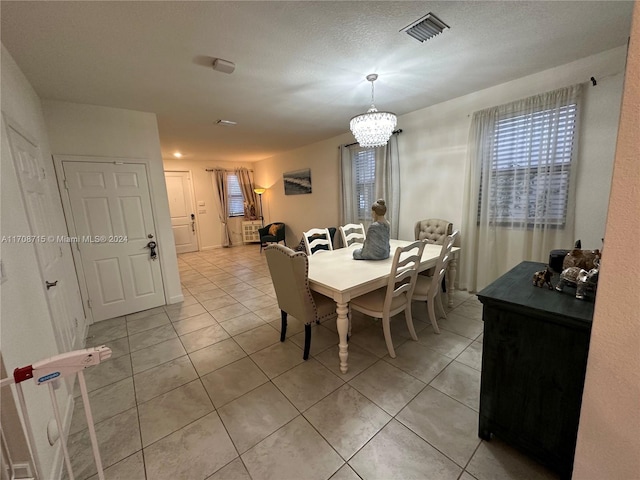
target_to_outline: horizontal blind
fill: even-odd
[[[374,197],[375,193],[375,149],[364,149],[359,151],[355,155],[353,164],[355,183],[355,188],[356,202],[358,213],[358,220],[363,221],[371,220],[371,207],[375,201]]]
[[[228,202],[228,217],[240,216],[244,216],[244,198],[240,186],[238,178],[235,174],[227,173]]]
[[[545,223],[549,225],[564,225],[566,216],[569,185],[569,174],[575,145],[577,108],[576,103],[564,106],[520,115],[502,115],[497,121],[494,133],[491,163],[491,185],[489,199],[491,221],[498,224],[519,222],[531,225],[535,223]]]

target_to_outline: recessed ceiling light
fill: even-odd
[[[220,119],[216,121],[216,124],[223,126],[233,126],[237,125],[237,122],[228,120]]]
[[[176,152],[172,155],[177,158],[181,158],[183,156],[180,152]]]

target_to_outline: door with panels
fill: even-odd
[[[64,186],[67,191],[72,215],[72,223],[88,297],[87,301],[94,321],[98,321],[148,309],[165,304],[160,262],[157,252],[162,246],[156,244],[154,222],[146,166],[140,163],[63,161]]]
[[[73,262],[69,246],[65,241],[67,232],[61,230],[54,220],[60,213],[56,212],[55,203],[60,201],[55,190],[55,181],[48,177],[51,170],[46,168],[38,146],[11,125],[7,129],[12,155],[18,178],[31,232],[18,240],[32,243],[35,249],[48,305],[53,322],[59,352],[69,351],[82,345],[84,340],[85,320],[84,312],[80,310],[80,298],[77,281],[70,266]]]
[[[168,197],[171,218],[171,222],[177,253],[184,253],[198,251],[198,244],[194,203],[190,175],[188,171],[165,171],[165,179]]]

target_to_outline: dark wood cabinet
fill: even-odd
[[[489,440],[492,434],[514,446],[567,478],[571,476],[585,375],[594,305],[592,296],[582,301],[574,297],[575,289],[566,288],[563,293],[531,285],[535,271],[544,269],[544,264],[524,261],[477,294],[483,305],[484,328],[479,423],[479,437]],[[556,275],[552,281],[556,285],[558,279]]]

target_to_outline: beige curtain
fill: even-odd
[[[385,200],[387,207],[386,218],[391,226],[390,234],[391,238],[397,239],[399,230],[398,224],[400,207],[399,167],[398,134],[393,134],[386,146],[366,149],[356,144],[340,146],[341,184],[341,223],[363,223],[367,229],[372,220],[370,207],[376,200],[381,198]],[[367,163],[366,171],[372,166],[374,179],[370,189],[366,188],[357,191],[357,178],[369,176],[362,169],[358,172],[355,157],[361,153],[367,154],[371,152],[372,164]],[[367,205],[364,217],[359,214],[359,201],[364,201]]]
[[[223,169],[215,169],[212,173],[212,179],[214,186],[214,190],[218,193],[215,197],[218,202],[219,219],[221,223],[221,230],[222,238],[221,243],[223,247],[229,247],[231,243],[228,224],[228,202],[226,178],[226,171]]]
[[[252,213],[256,217],[260,217],[263,213],[258,211],[259,209],[253,182],[252,181],[250,171],[246,168],[242,167],[236,169],[235,172],[244,198],[245,206],[245,218],[249,219]]]
[[[463,238],[459,280],[460,288],[472,291],[479,291],[522,261],[548,262],[550,250],[570,248],[574,242],[575,183],[578,158],[580,102],[582,85],[576,85],[477,112],[473,115],[469,138],[467,175],[465,185],[462,232]]]

